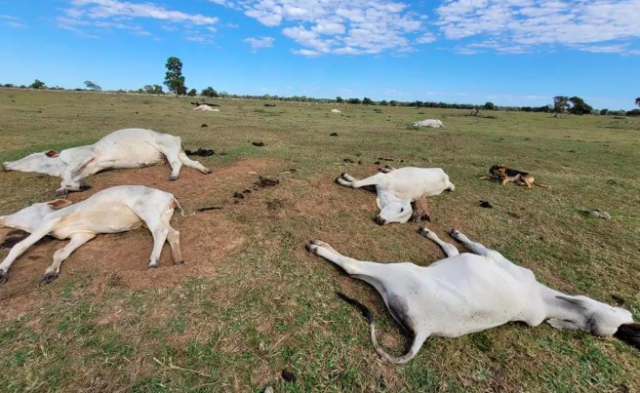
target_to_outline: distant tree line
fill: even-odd
[[[211,98],[218,97],[240,99],[269,100],[288,102],[323,103],[334,103],[338,104],[391,106],[424,108],[460,109],[477,111],[481,109],[487,111],[495,110],[529,112],[552,113],[556,116],[571,114],[576,115],[586,115],[590,114],[606,116],[640,116],[640,109],[634,109],[629,111],[604,109],[596,110],[580,97],[576,96],[555,96],[551,104],[537,107],[527,106],[498,106],[491,102],[487,102],[483,105],[451,103],[427,101],[414,101],[406,102],[394,100],[388,100],[375,101],[367,97],[361,98],[343,98],[339,96],[334,99],[302,96],[254,95],[240,95],[217,91],[210,86],[200,90],[200,96]],[[169,57],[166,66],[167,70],[164,83],[170,92],[176,95],[198,96],[196,88],[187,89],[182,71],[183,64],[178,57]],[[68,90],[57,86],[49,87],[43,82],[37,79],[30,85],[0,84],[0,88],[12,88],[46,90]],[[145,86],[136,90],[117,90],[116,93],[131,93],[155,95],[165,95],[162,85],[145,85]],[[85,88],[70,89],[74,91],[90,91],[99,92],[103,91],[100,85],[91,81],[84,81]],[[636,97],[634,104],[640,108],[640,97]]]

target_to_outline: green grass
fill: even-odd
[[[108,250],[98,255],[81,248],[64,263],[59,280],[45,287],[36,283],[53,255],[40,255],[35,270],[18,270],[29,259],[19,258],[0,292],[0,357],[3,361],[0,385],[5,392],[194,392],[229,391],[258,392],[271,385],[279,392],[595,392],[640,392],[639,353],[614,340],[594,338],[579,332],[560,332],[543,325],[535,329],[513,324],[456,339],[431,338],[412,363],[399,368],[381,361],[370,344],[367,324],[352,308],[335,298],[335,290],[345,291],[373,308],[380,325],[379,337],[391,352],[402,353],[407,342],[372,288],[345,275],[323,260],[307,255],[302,246],[310,238],[323,239],[347,255],[366,260],[429,264],[443,257],[435,245],[417,235],[414,223],[380,228],[371,221],[375,213],[373,194],[335,186],[331,180],[345,170],[357,177],[372,173],[379,158],[391,158],[395,166],[443,167],[457,187],[456,192],[431,199],[433,223],[428,226],[440,235],[454,227],[534,271],[541,281],[561,290],[586,295],[611,303],[613,294],[626,299],[626,307],[639,316],[638,285],[640,218],[640,119],[601,117],[553,117],[549,115],[495,112],[496,119],[476,119],[454,110],[340,106],[342,114],[328,113],[333,106],[289,103],[266,109],[259,101],[220,100],[220,113],[194,113],[187,99],[64,92],[30,92],[0,89],[0,162],[16,159],[30,152],[90,143],[116,129],[138,126],[182,136],[185,148],[211,148],[229,153],[200,160],[218,169],[246,160],[271,159],[266,175],[295,168],[278,186],[257,191],[238,205],[206,193],[184,204],[191,206],[206,202],[226,203],[218,216],[238,225],[243,245],[210,262],[215,268],[213,274],[185,277],[179,285],[121,286],[123,271],[105,281],[107,272],[76,270],[90,259],[94,265],[109,258]],[[0,214],[10,213],[29,203],[51,199],[57,179],[30,174],[0,173]],[[529,190],[478,180],[496,162],[527,171],[554,188]],[[413,130],[410,123],[426,118],[443,118],[446,130]],[[150,249],[149,234],[136,231],[108,238],[107,248],[132,237]],[[237,185],[218,182],[215,174],[201,178],[230,195]],[[613,221],[596,220],[581,213],[595,208],[610,212]],[[285,383],[279,376],[285,367],[296,373],[296,383]],[[190,230],[189,218],[173,220],[183,234]],[[127,175],[116,171],[97,174],[94,181]],[[209,245],[182,243],[183,249],[208,250]],[[266,203],[278,199],[285,206],[272,211]],[[479,199],[491,201],[495,209],[480,209]],[[259,139],[267,144],[259,149],[250,144]],[[346,157],[364,165],[344,163]]]

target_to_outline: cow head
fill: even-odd
[[[50,175],[53,176],[61,176],[63,164],[59,157],[59,153],[54,150],[48,150],[48,151],[31,154],[19,160],[11,162],[5,162],[2,166],[4,170],[9,171],[31,172]]]
[[[387,192],[380,192],[377,199],[377,204],[381,211],[374,221],[380,225],[384,225],[392,223],[404,223],[409,221],[413,214],[413,210],[410,199],[401,198]]]
[[[37,229],[42,224],[44,217],[48,214],[71,205],[71,201],[63,199],[57,199],[43,203],[35,203],[13,214],[0,217],[0,225],[8,227],[20,229],[31,233]]]

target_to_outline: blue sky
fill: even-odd
[[[597,108],[629,109],[640,92],[640,0],[433,0],[399,2],[383,0],[126,0],[0,0],[0,83],[30,84],[36,77],[53,86],[80,87],[85,80],[92,80],[106,89],[135,88],[163,82],[165,60],[176,55],[183,61],[187,87],[201,89],[209,85],[220,91],[242,94],[304,95],[318,97],[369,97],[376,100],[387,99],[482,103],[489,100],[501,105],[545,105],[556,95],[578,95]]]

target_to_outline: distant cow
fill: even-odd
[[[419,127],[438,128],[444,128],[444,126],[441,120],[431,119],[425,119],[427,120],[420,121],[413,123],[414,127]]]
[[[377,203],[381,211],[374,221],[381,225],[397,222],[404,223],[412,218],[418,222],[425,214],[427,209],[425,197],[439,195],[445,190],[454,191],[456,187],[450,181],[448,176],[441,168],[423,168],[407,167],[399,169],[388,167],[382,172],[359,181],[344,172],[335,182],[348,187],[357,188],[375,186],[377,194]]]
[[[69,200],[59,199],[44,203],[36,203],[9,216],[0,216],[0,226],[15,228],[31,233],[27,238],[15,245],[0,266],[0,285],[6,281],[9,269],[15,260],[40,239],[49,235],[61,240],[71,239],[67,245],[55,252],[52,265],[47,268],[42,281],[50,282],[57,278],[62,262],[81,246],[94,238],[97,234],[125,232],[145,225],[152,234],[154,241],[149,267],[156,268],[164,244],[167,239],[171,247],[174,263],[179,264],[183,263],[179,240],[179,232],[171,227],[170,221],[176,208],[182,210],[178,202],[172,194],[144,186],[117,186],[99,192],[84,201],[72,205]]]
[[[32,154],[20,160],[11,162],[5,162],[2,167],[8,171],[32,172],[61,177],[62,181],[60,187],[57,191],[57,195],[63,195],[70,191],[79,191],[91,188],[83,181],[88,177],[103,170],[137,168],[162,163],[167,160],[172,170],[170,180],[177,180],[183,165],[196,169],[206,174],[211,173],[210,169],[206,168],[198,162],[188,158],[182,147],[182,138],[145,129],[132,128],[116,131],[102,138],[96,144],[66,149],[59,152],[52,150]]]

